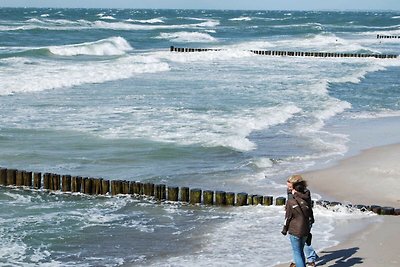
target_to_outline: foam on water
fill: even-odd
[[[228,147],[240,151],[248,151],[256,148],[256,144],[249,140],[248,136],[252,131],[264,129],[278,124],[283,123],[301,110],[295,106],[288,106],[284,107],[278,106],[278,107],[254,109],[255,110],[242,110],[237,114],[219,114],[219,112],[209,112],[205,114],[198,114],[188,110],[186,111],[170,109],[159,109],[157,117],[152,123],[150,116],[147,120],[147,123],[140,126],[133,120],[128,120],[129,122],[117,127],[109,127],[103,136],[113,138],[125,138],[135,136],[139,138],[147,137],[157,141],[179,143],[183,145],[189,145],[198,144],[211,147],[218,146]],[[126,109],[123,114],[135,114]],[[169,131],[172,127],[176,131]],[[149,113],[144,110],[144,114]],[[168,119],[173,117],[173,120]]]
[[[291,252],[288,238],[281,235],[284,212],[283,207],[247,206],[249,207],[239,207],[229,212],[229,216],[227,220],[216,229],[208,232],[202,243],[202,247],[199,251],[195,251],[190,255],[184,255],[161,260],[149,265],[153,266],[202,266],[206,265],[219,266],[235,266],[239,263],[250,262],[252,266],[272,266],[278,263],[287,262],[291,260]],[[337,244],[337,241],[331,240],[334,222],[338,220],[346,221],[361,220],[373,215],[342,207],[334,208],[330,210],[318,207],[315,210],[315,217],[317,222],[313,228],[313,245],[320,250]],[[268,251],[268,253],[262,253],[262,251]]]
[[[0,90],[0,95],[6,95],[23,92],[33,92],[74,86],[91,83],[98,83],[129,78],[141,73],[147,73],[169,71],[169,64],[141,56],[128,56],[104,61],[82,62],[66,62],[62,65],[57,62],[41,60],[31,60],[23,58],[13,58],[3,60],[9,64],[8,69],[0,74],[0,78],[4,81]],[[83,49],[67,48],[63,47],[57,51],[69,54],[77,53]],[[93,51],[93,46],[87,47],[83,48],[88,51]],[[14,79],[7,79],[8,75],[13,75]],[[35,64],[35,69],[30,68],[30,64]],[[100,53],[104,53],[103,49]]]
[[[385,109],[382,109],[378,111],[361,112],[357,113],[349,113],[347,116],[353,119],[374,119],[378,118],[395,117],[400,117],[400,111],[397,111]]]
[[[100,19],[105,20],[116,20],[116,18],[112,16],[108,15],[109,16],[101,16]]]
[[[297,49],[303,51],[315,51],[345,53],[362,51],[372,53],[378,53],[379,51],[363,45],[360,40],[350,40],[339,37],[334,34],[331,33],[327,34],[319,34],[304,38],[304,37],[298,39],[282,40],[274,41],[273,45],[277,47],[290,47],[290,49]]]
[[[210,42],[217,42],[218,40],[209,34],[200,32],[188,32],[184,31],[186,32],[165,33],[160,33],[160,35],[156,38],[171,40],[169,41],[176,42],[185,42],[183,43],[190,42],[203,42],[201,43]]]
[[[146,24],[150,24],[165,23],[164,20],[165,19],[161,17],[161,18],[145,19],[141,20],[135,19],[128,19],[125,21],[130,22],[137,22]]]
[[[133,49],[130,45],[124,38],[120,37],[112,37],[94,42],[61,46],[57,46],[49,47],[50,52],[56,55],[66,56],[87,55],[105,56],[116,55],[122,55],[129,51]]]
[[[252,19],[251,17],[243,16],[245,17],[240,17],[229,19],[231,21],[251,21]]]
[[[89,20],[80,19],[75,21],[67,20],[41,19],[33,18],[26,21],[26,23],[21,25],[0,25],[0,31],[17,31],[26,30],[26,31],[38,29],[59,31],[74,30],[100,29],[119,30],[129,31],[132,30],[152,30],[169,29],[214,28],[220,24],[219,20],[211,19],[207,19],[200,23],[165,25],[158,24],[158,25],[146,25],[140,21],[139,24],[134,24],[127,20],[123,21],[113,20],[108,19],[104,20],[88,21]],[[149,24],[155,24],[153,23],[146,23]]]
[[[53,10],[23,10],[20,17],[14,10],[0,10],[3,17],[0,24],[1,35],[10,36],[1,46],[0,96],[2,116],[0,136],[4,162],[16,167],[31,167],[40,171],[99,173],[116,177],[146,180],[207,188],[280,196],[285,193],[284,177],[339,157],[352,146],[348,133],[335,129],[335,122],[383,117],[399,116],[395,100],[387,101],[379,99],[376,107],[368,102],[369,97],[376,97],[374,89],[364,91],[365,98],[355,99],[350,94],[361,94],[358,88],[378,86],[370,80],[370,74],[386,81],[377,91],[395,95],[396,71],[400,64],[398,59],[284,57],[255,55],[248,50],[320,51],[399,54],[393,40],[377,40],[375,34],[398,34],[398,24],[387,21],[396,14],[386,15],[380,25],[371,25],[370,14],[302,12],[254,12],[163,10],[62,10],[62,17]],[[128,197],[92,197],[79,194],[46,194],[8,188],[6,193],[1,190],[0,199],[5,208],[0,219],[0,264],[35,266],[72,266],[121,265],[166,266],[235,265],[251,262],[256,266],[268,266],[291,259],[289,241],[280,234],[283,217],[283,207],[246,207],[230,209],[188,206],[178,204],[159,205],[150,200],[135,200]],[[319,249],[338,243],[331,236],[336,223],[370,220],[372,216],[343,207],[324,209],[316,207],[316,223],[313,230],[315,246]],[[172,53],[167,50],[171,41],[205,43],[197,46],[219,48],[223,50],[198,53]],[[397,173],[375,167],[372,171],[390,176]],[[32,28],[37,38],[29,39]],[[104,247],[92,243],[92,236]],[[48,40],[58,40],[53,46]],[[344,23],[336,23],[338,16]]]

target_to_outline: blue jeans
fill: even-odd
[[[291,245],[292,246],[293,258],[296,265],[296,267],[305,267],[305,259],[304,250],[305,242],[307,237],[299,237],[289,234]]]
[[[305,256],[307,260],[307,262],[317,262],[315,261],[319,258],[312,246],[309,246],[305,245],[304,250]]]
[[[305,255],[307,262],[316,262],[316,261],[319,257],[311,245],[309,246],[305,245],[304,250]],[[310,231],[312,227],[312,225],[311,224],[310,227]]]

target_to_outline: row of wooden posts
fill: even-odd
[[[400,39],[400,34],[399,36],[391,35],[383,35],[377,34],[377,39]]]
[[[207,205],[228,206],[263,205],[268,206],[273,205],[282,206],[286,204],[286,197],[277,197],[274,204],[273,196],[254,195],[245,193],[239,193],[220,191],[204,190],[196,188],[192,190],[188,187],[167,186],[164,184],[144,183],[135,181],[117,180],[108,180],[100,178],[94,178],[48,173],[34,172],[14,169],[0,168],[0,186],[9,186],[26,187],[36,189],[42,189],[48,191],[56,191],[77,193],[81,193],[91,195],[110,195],[114,196],[122,194],[136,196],[150,197],[160,201],[168,201]],[[356,205],[352,207],[365,211],[369,210],[382,215],[400,215],[400,209],[396,209],[392,207],[383,207],[376,205],[369,206],[361,205]],[[342,204],[338,202],[318,201],[314,203],[325,207],[331,207]]]
[[[399,55],[381,54],[372,54],[350,53],[340,53],[318,52],[311,52],[289,51],[263,50],[248,50],[251,52],[258,55],[275,56],[282,56],[305,57],[325,57],[356,58],[369,58],[390,59],[397,58]],[[172,46],[170,48],[170,52],[198,52],[217,51],[221,51],[222,49],[198,48],[180,48]]]

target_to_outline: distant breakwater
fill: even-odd
[[[398,55],[388,54],[377,54],[355,53],[341,53],[319,52],[290,51],[266,50],[248,50],[248,51],[258,55],[269,56],[276,56],[299,57],[307,57],[330,58],[366,58],[389,59],[394,59],[398,57]],[[170,52],[199,52],[218,51],[227,50],[225,49],[203,48],[180,48],[172,46],[170,48]]]
[[[21,187],[29,190],[30,189],[42,190],[46,192],[82,193],[88,195],[109,195],[113,196],[122,195],[130,195],[135,198],[148,197],[162,202],[166,201],[186,203],[196,205],[202,204],[209,206],[213,205],[218,206],[222,206],[271,205],[282,206],[286,204],[286,198],[282,196],[274,198],[273,196],[266,195],[250,194],[242,192],[238,193],[221,191],[205,190],[197,188],[190,189],[189,187],[166,186],[165,184],[157,184],[146,182],[119,180],[110,180],[99,178],[94,178],[48,173],[34,172],[14,169],[0,168],[0,186],[7,187]],[[345,205],[363,211],[371,211],[377,214],[384,215],[400,215],[400,210],[392,207],[382,207],[378,205]],[[333,207],[343,205],[339,202],[332,202],[323,200],[312,202],[316,205],[326,207]]]
[[[377,34],[377,39],[400,39],[400,35],[383,35]]]

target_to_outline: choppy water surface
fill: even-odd
[[[0,162],[3,167],[112,179],[138,180],[173,185],[277,196],[284,195],[284,182],[287,176],[340,158],[352,148],[349,134],[334,129],[336,124],[352,126],[358,120],[368,120],[373,126],[375,118],[399,116],[399,59],[269,57],[252,54],[248,50],[276,50],[399,54],[399,39],[376,39],[376,35],[400,35],[400,14],[393,12],[299,12],[253,11],[44,9],[4,9],[0,10]],[[288,241],[279,234],[284,215],[281,207],[243,207],[231,209],[154,203],[150,200],[55,194],[1,188],[0,199],[3,208],[0,212],[0,262],[5,265],[30,266],[129,266],[239,265],[250,262],[255,266],[268,266],[291,259]],[[315,246],[320,248],[335,244],[330,233],[337,220],[361,220],[367,216],[344,209],[339,212],[316,210],[317,220],[314,231]],[[169,46],[221,49],[221,51],[194,53],[170,53]],[[368,147],[368,142],[357,147]]]

